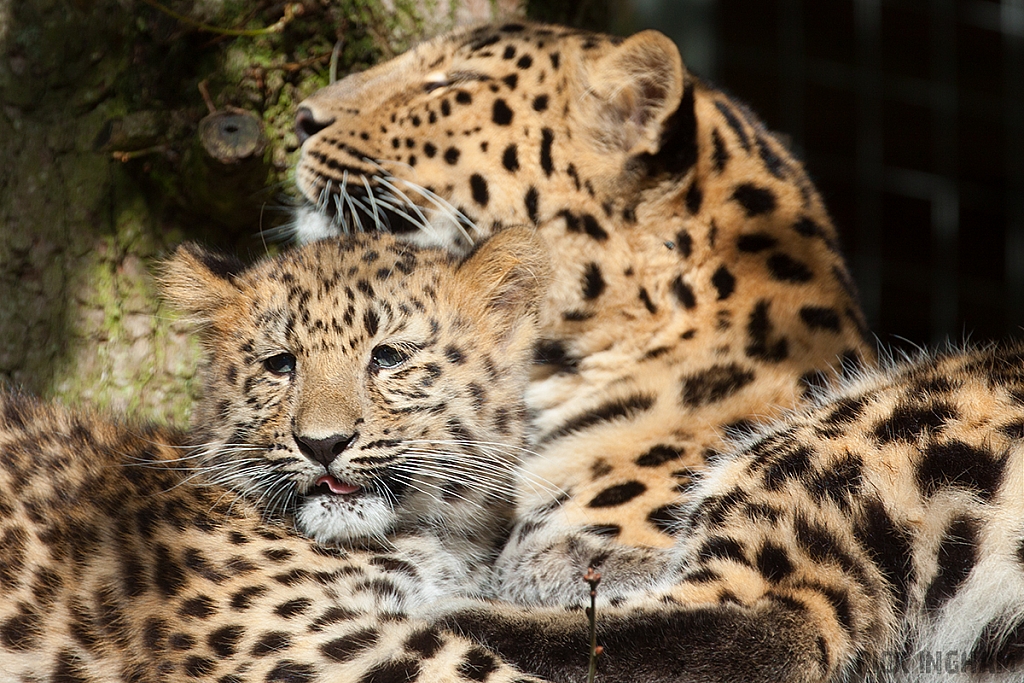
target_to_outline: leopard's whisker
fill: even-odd
[[[377,202],[368,180],[365,175],[361,175],[361,179],[366,191],[366,196],[370,204],[373,215],[374,223],[378,228],[382,228],[382,222],[377,209]]]
[[[355,232],[360,233],[365,232],[362,222],[352,196],[347,190],[349,172],[346,170],[343,175],[342,188],[339,194],[348,206],[350,211],[350,215],[354,224]]]
[[[438,210],[449,219],[469,245],[473,245],[474,241],[467,230],[467,227],[477,232],[481,232],[480,228],[462,212],[435,193],[411,181],[393,175],[383,166],[382,162],[368,158],[362,160],[378,168],[386,177],[378,175],[373,177],[394,192],[398,190],[392,183],[400,183],[405,187],[421,196],[432,204]],[[398,196],[405,200],[409,205],[415,206],[405,194],[398,193]]]
[[[436,229],[430,223],[421,221],[421,217],[410,215],[405,209],[408,205],[394,201],[378,195],[377,200],[381,205],[385,206],[392,212],[407,220],[412,224],[418,227],[422,230],[436,236]]]
[[[415,212],[420,219],[421,225],[425,226],[429,224],[429,221],[417,205],[404,193],[396,186],[380,175],[374,177],[377,181],[383,185],[399,198],[405,201],[408,206]]]

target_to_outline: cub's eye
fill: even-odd
[[[371,362],[374,367],[381,369],[390,369],[398,366],[408,359],[408,355],[392,346],[386,345],[381,345],[374,348],[371,353]]]
[[[264,362],[264,367],[270,372],[277,375],[290,375],[295,371],[296,363],[296,359],[294,355],[289,353],[282,353],[267,358]]]

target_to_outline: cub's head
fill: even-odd
[[[383,539],[409,525],[454,528],[488,523],[488,517],[506,511],[522,439],[523,397],[535,334],[537,310],[547,271],[546,258],[528,230],[512,229],[494,237],[461,262],[446,253],[414,249],[385,235],[319,242],[243,269],[194,245],[182,245],[164,267],[164,297],[196,323],[205,354],[203,370],[204,396],[193,417],[205,479],[238,490],[271,511],[293,514],[301,532],[322,542],[360,543]]]
[[[664,171],[681,172],[695,157],[693,98],[677,47],[657,31],[645,31],[625,40],[552,26],[509,24],[458,30],[426,43],[394,59],[322,89],[299,105],[296,128],[302,147],[296,180],[309,205],[297,215],[296,238],[301,241],[383,225],[394,231],[418,231],[420,240],[449,245],[478,230],[484,235],[508,224],[541,224],[568,211],[598,216],[616,210],[628,213],[635,209],[638,191]]]

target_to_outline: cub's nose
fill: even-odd
[[[326,469],[355,439],[357,434],[349,435],[335,435],[322,439],[318,439],[293,435],[301,453],[312,460],[321,463]]]
[[[297,110],[295,125],[295,129],[299,144],[303,144],[306,140],[333,123],[333,119],[324,121],[318,121],[312,111],[306,107],[302,107]]]

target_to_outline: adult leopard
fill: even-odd
[[[539,358],[545,363],[528,391],[535,445],[545,456],[524,463],[534,479],[550,481],[563,495],[523,486],[508,556],[523,559],[503,564],[497,592],[519,603],[558,602],[579,589],[578,576],[613,547],[657,548],[671,546],[674,514],[693,477],[729,429],[772,418],[798,402],[833,369],[874,358],[827,210],[799,163],[746,107],[684,70],[676,45],[653,30],[624,39],[544,25],[505,24],[456,31],[421,45],[400,57],[330,85],[300,104],[296,127],[302,146],[296,181],[310,204],[299,210],[294,229],[300,243],[348,231],[382,228],[457,251],[512,224],[534,226],[556,264],[543,308]],[[644,581],[645,568],[660,555],[614,553],[616,567],[606,567],[605,595]]]

